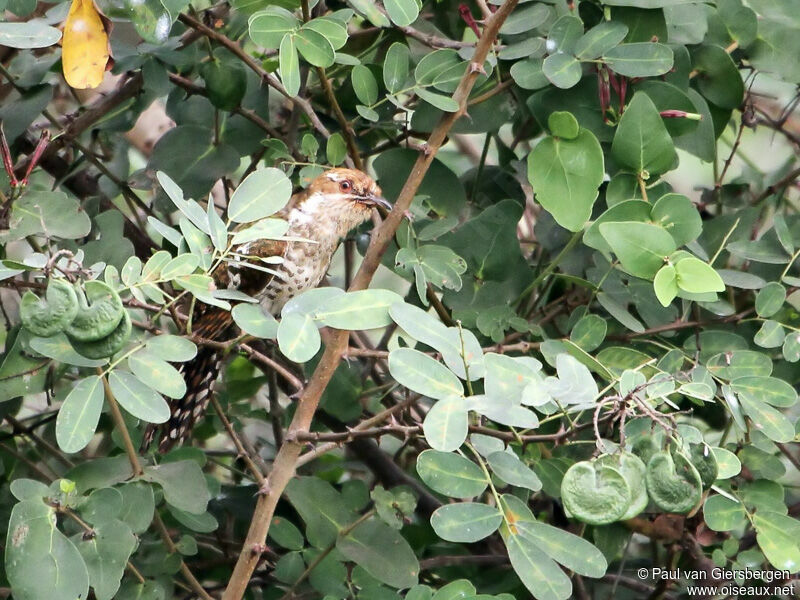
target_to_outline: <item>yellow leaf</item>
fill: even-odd
[[[65,23],[62,44],[62,65],[65,78],[70,86],[77,89],[96,88],[101,82],[110,58],[108,32],[110,28],[107,21],[97,8],[92,0],[73,0]]]

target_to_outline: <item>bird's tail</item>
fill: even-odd
[[[197,420],[202,417],[206,410],[220,369],[221,355],[219,351],[213,348],[201,346],[196,356],[190,361],[181,364],[178,368],[186,383],[186,392],[182,398],[170,401],[171,415],[167,422],[160,424],[150,424],[146,427],[140,451],[145,452],[156,438],[160,438],[158,446],[159,452],[165,453],[175,446],[183,443],[189,436]],[[199,314],[192,332],[202,338],[215,340],[221,339],[233,321],[229,311],[210,307]]]

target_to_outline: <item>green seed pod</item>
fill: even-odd
[[[718,465],[715,457],[710,447],[705,444],[695,444],[691,446],[690,455],[691,462],[697,470],[700,476],[704,489],[709,489],[718,476]]]
[[[67,327],[66,332],[69,338],[74,341],[85,342],[97,341],[111,334],[121,322],[125,313],[120,297],[116,292],[106,284],[100,281],[93,280],[86,282],[84,286],[87,295],[79,294],[78,301],[80,306],[77,314],[71,324]]]
[[[628,510],[631,505],[632,492],[624,476],[615,468],[597,462],[581,461],[571,466],[564,476],[561,487],[562,500],[565,507],[575,519],[594,525],[604,525],[619,520]]]
[[[630,506],[619,520],[625,520],[633,518],[645,510],[649,501],[645,485],[646,464],[637,456],[629,452],[622,452],[617,454],[600,456],[597,460],[598,463],[614,468],[622,474],[629,486],[632,497]]]
[[[71,343],[76,352],[87,358],[94,359],[100,359],[112,356],[122,348],[129,339],[132,329],[132,323],[126,310],[120,323],[112,333],[105,337],[99,340],[91,342],[82,342],[75,340],[71,340]]]
[[[50,337],[66,329],[76,315],[79,307],[78,299],[72,286],[65,279],[51,279],[48,283],[45,298],[41,299],[32,292],[28,291],[23,296],[19,308],[20,316],[23,326],[34,335],[42,337]]]
[[[645,479],[648,494],[659,508],[669,513],[686,514],[700,503],[702,496],[702,484],[700,476],[697,470],[683,454],[677,453],[674,456],[665,450],[654,455],[650,460],[647,466]]]
[[[633,443],[631,448],[632,452],[640,458],[645,465],[647,465],[654,454],[655,455],[659,450],[659,445],[654,436],[645,434],[637,438]]]

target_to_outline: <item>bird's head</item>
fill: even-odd
[[[392,205],[382,197],[381,189],[371,177],[361,171],[347,168],[333,168],[317,176],[303,193],[296,208],[301,213],[300,217],[318,223],[328,221],[335,225],[338,234],[341,238],[350,230],[368,220],[372,214],[372,209],[380,207],[391,211]]]

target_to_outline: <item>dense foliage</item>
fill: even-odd
[[[708,585],[779,585],[800,569],[800,519],[797,385],[800,381],[800,157],[800,14],[794,0],[533,0],[418,1],[414,0],[232,0],[211,5],[178,0],[88,0],[52,3],[1,0],[0,61],[4,173],[1,177],[0,488],[5,570],[0,582],[18,600],[211,598],[330,598],[444,600],[455,598],[656,598],[683,593],[689,568]],[[356,167],[374,175],[395,210],[353,232],[333,260],[326,286],[295,297],[274,317],[241,291],[215,288],[212,271],[237,257],[237,243],[285,237],[286,223],[275,216],[293,194],[329,166]],[[211,347],[227,357],[211,406],[187,445],[165,454],[138,451],[147,423],[162,423],[187,389],[180,366]],[[231,311],[236,330],[220,341],[192,334],[192,317],[203,304]],[[658,569],[679,569],[678,578],[657,577]]]

